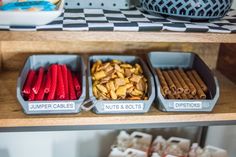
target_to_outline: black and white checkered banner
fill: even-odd
[[[194,22],[182,20],[178,20],[173,18],[168,17],[168,18],[158,15],[154,16],[146,13],[144,13],[137,9],[126,10],[114,11],[99,9],[65,9],[63,14],[48,25],[40,26],[0,26],[0,30],[19,31],[43,31],[47,30],[54,31],[153,31],[168,31],[191,32],[203,32],[226,33],[236,33],[236,10],[231,10],[223,19],[211,21]]]

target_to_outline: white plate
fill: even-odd
[[[0,11],[0,25],[6,25],[25,26],[35,26],[48,24],[61,15],[62,12],[64,7],[64,0],[61,0],[60,4],[58,4],[57,10],[51,11],[42,11],[32,12],[24,11],[20,12],[14,11]]]

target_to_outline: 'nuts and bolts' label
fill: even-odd
[[[104,111],[111,112],[120,112],[135,111],[143,111],[144,109],[144,104],[142,103],[128,103],[130,104],[126,103],[105,103],[104,106]]]
[[[28,106],[28,110],[31,111],[54,111],[69,110],[75,110],[75,103],[73,102],[53,102],[48,103],[29,103]]]
[[[200,102],[174,102],[174,104],[173,108],[177,110],[181,110],[188,109],[186,110],[194,109],[192,110],[197,109],[202,109],[202,103]]]

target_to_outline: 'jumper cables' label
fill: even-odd
[[[182,110],[186,109],[187,110],[202,109],[202,103],[200,102],[174,102],[174,104],[173,108],[177,110]]]
[[[32,102],[28,104],[28,110],[31,111],[56,111],[67,110],[72,111],[70,110],[75,110],[75,103],[73,102],[55,102],[39,103],[34,103]]]
[[[144,104],[142,103],[104,103],[104,111],[111,112],[120,112],[135,111],[143,111],[144,109]]]

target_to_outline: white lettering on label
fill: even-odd
[[[180,110],[183,109],[202,109],[202,103],[200,102],[174,102],[174,109]]]
[[[117,111],[123,112],[130,111],[140,111],[144,110],[144,104],[142,103],[128,103],[130,104],[122,103],[104,103],[104,111],[112,112]]]
[[[50,102],[46,103],[29,103],[28,106],[28,110],[31,111],[53,111],[68,110],[75,110],[75,103],[73,102]]]

